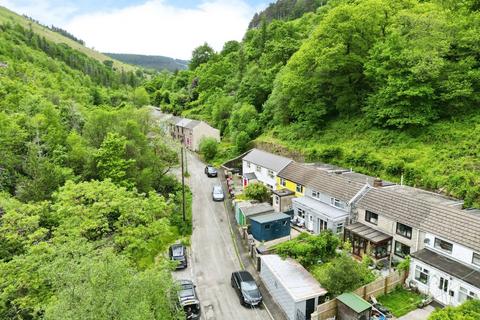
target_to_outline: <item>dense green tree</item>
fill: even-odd
[[[189,64],[189,69],[194,70],[199,66],[202,64],[206,63],[210,60],[215,56],[215,51],[206,43],[204,43],[204,44],[194,49],[192,53],[192,57]]]
[[[480,318],[480,300],[470,300],[456,307],[449,306],[443,309],[439,309],[435,311],[429,316],[428,320],[474,320]]]
[[[269,201],[271,197],[271,193],[265,185],[261,183],[251,183],[245,188],[244,193],[247,199],[256,200],[260,202],[264,202]]]
[[[136,88],[133,94],[133,102],[137,107],[141,107],[149,104],[150,102],[150,98],[147,92],[144,87],[139,87],[137,88]]]
[[[204,138],[200,141],[199,150],[200,154],[202,154],[205,160],[208,161],[212,160],[216,155],[217,154],[218,146],[218,142],[213,138]]]

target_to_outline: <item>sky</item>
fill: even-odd
[[[65,29],[77,37],[85,41],[87,46],[102,52],[125,53],[159,55],[182,59],[189,59],[194,48],[206,42],[219,52],[225,42],[229,40],[241,40],[254,13],[266,7],[271,0],[187,0],[181,1],[167,0],[24,0],[0,0],[0,5],[21,14],[25,14],[37,20],[46,25],[54,25]]]

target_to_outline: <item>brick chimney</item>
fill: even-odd
[[[382,179],[381,179],[377,177],[377,179],[376,177],[373,181],[373,187],[378,188],[383,187],[383,183]]]

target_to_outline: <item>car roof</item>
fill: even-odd
[[[216,190],[220,190],[221,192],[222,188],[220,185],[215,185],[213,188],[213,190],[218,191]]]
[[[252,275],[247,271],[238,271],[233,273],[239,278],[241,282],[247,282],[254,281],[254,279]]]
[[[180,289],[178,293],[180,301],[187,300],[197,299],[196,293],[194,287],[195,289],[193,282],[189,280],[177,280],[180,285]]]

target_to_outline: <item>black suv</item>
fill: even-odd
[[[251,274],[247,271],[238,271],[232,273],[231,280],[231,284],[239,296],[241,305],[249,305],[253,307],[259,305],[262,301],[262,296],[260,291],[254,279]]]
[[[169,247],[169,254],[170,260],[176,261],[178,263],[176,267],[176,269],[182,269],[187,268],[187,259],[186,248],[184,245],[180,244],[175,244]]]
[[[205,174],[209,177],[217,177],[218,173],[216,169],[211,165],[207,165],[205,168]]]
[[[195,286],[192,281],[188,280],[180,280],[178,281],[180,288],[178,294],[179,302],[185,313],[187,320],[193,320],[200,319],[201,311],[200,302],[196,293]]]

